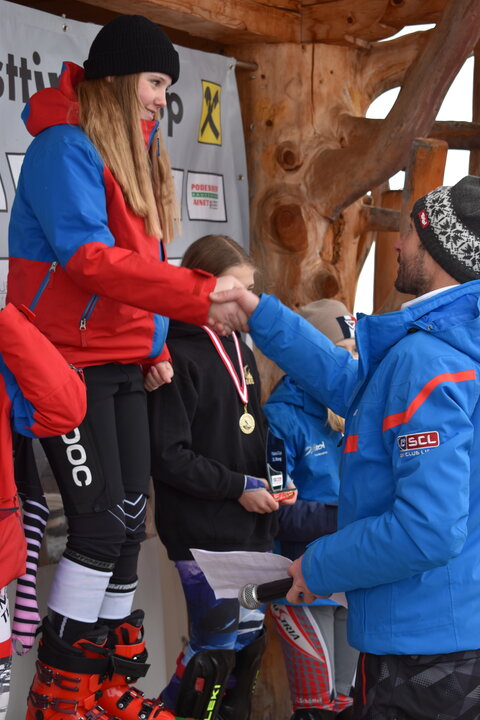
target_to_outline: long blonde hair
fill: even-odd
[[[79,124],[92,141],[120,186],[127,203],[136,214],[144,218],[146,233],[163,239],[166,243],[170,242],[179,226],[179,218],[173,176],[159,126],[148,153],[145,150],[145,143],[139,119],[138,74],[83,81],[77,88],[79,107]]]
[[[333,430],[337,432],[344,432],[345,428],[345,419],[339,415],[335,413],[329,408],[327,408],[327,417],[326,424]]]

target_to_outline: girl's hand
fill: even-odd
[[[155,390],[164,384],[171,383],[174,373],[172,365],[169,361],[161,361],[155,365],[151,366],[145,376],[144,381],[144,386],[146,391],[150,392]]]
[[[247,512],[256,512],[262,514],[269,513],[278,510],[279,505],[277,503],[266,489],[259,488],[254,490],[246,490],[238,499],[238,501]]]

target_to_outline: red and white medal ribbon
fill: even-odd
[[[216,333],[207,326],[202,326],[209,336],[223,362],[233,381],[239,396],[244,406],[246,406],[248,402],[248,391],[243,366],[243,362],[239,342],[235,333],[232,333],[237,355],[240,370],[241,384],[237,372],[220,339]]]

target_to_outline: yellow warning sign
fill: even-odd
[[[221,105],[220,101],[221,91],[221,86],[212,82],[202,80],[202,110],[198,138],[199,143],[222,145],[221,122]]]

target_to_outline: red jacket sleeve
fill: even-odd
[[[64,268],[67,273],[77,285],[93,293],[177,320],[199,325],[206,324],[211,303],[209,295],[214,289],[217,279],[212,275],[201,270],[178,267],[159,260],[147,259],[137,253],[115,246],[109,246],[101,242],[88,242],[77,249]]]
[[[14,429],[23,434],[41,436],[52,436],[67,433],[82,422],[86,411],[86,389],[82,378],[76,370],[69,366],[63,357],[51,343],[30,321],[25,315],[9,303],[0,313],[0,353],[3,361],[6,388],[11,400]]]

